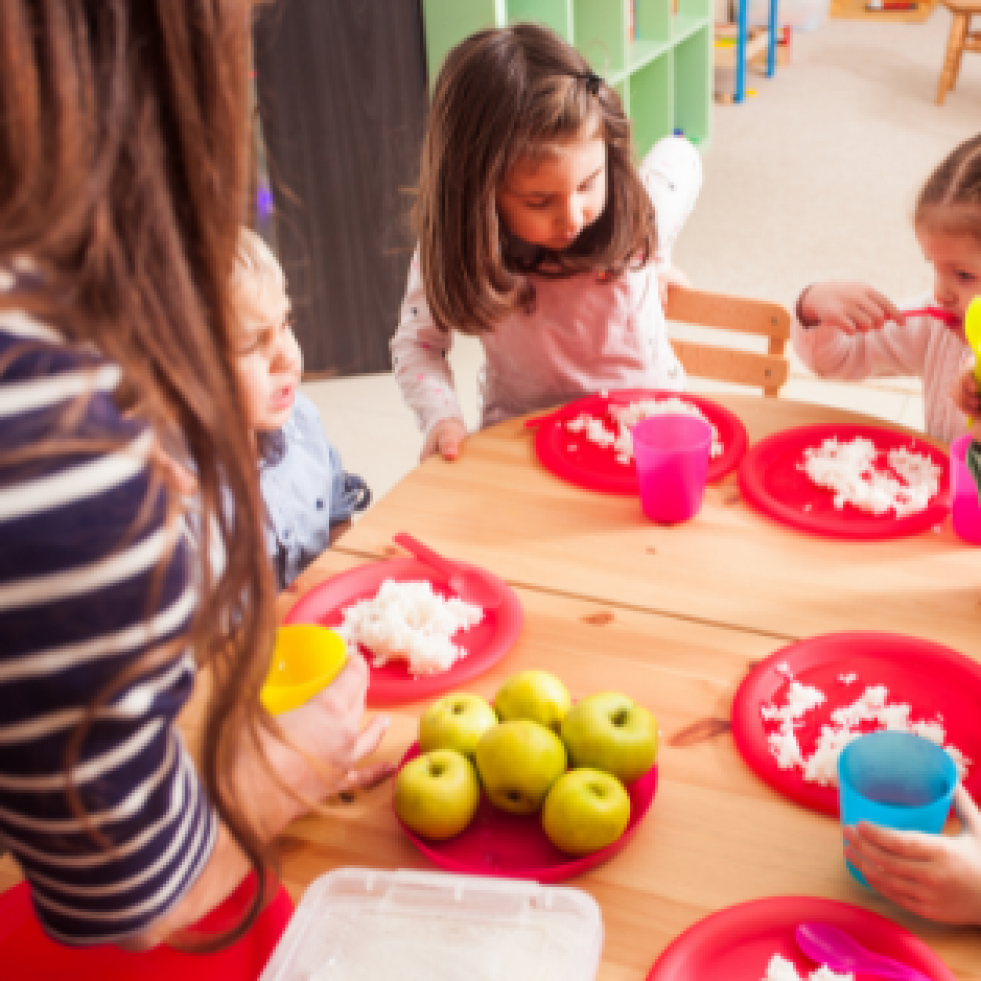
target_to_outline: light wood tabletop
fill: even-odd
[[[981,979],[981,930],[938,926],[909,916],[857,885],[845,871],[839,822],[794,805],[763,784],[738,757],[728,723],[734,691],[751,665],[796,639],[839,630],[882,629],[939,640],[981,661],[981,554],[958,542],[948,526],[902,541],[863,544],[807,538],[758,516],[741,501],[733,478],[709,490],[701,514],[687,525],[661,529],[643,519],[637,500],[590,493],[563,483],[537,465],[530,432],[515,420],[470,438],[458,462],[430,461],[415,470],[302,575],[294,591],[280,597],[281,613],[315,583],[379,558],[402,556],[390,538],[404,529],[444,553],[487,568],[514,585],[524,608],[525,626],[514,648],[486,674],[461,687],[490,697],[505,677],[533,666],[561,676],[575,698],[600,690],[623,691],[655,712],[661,732],[658,790],[651,810],[626,848],[606,864],[568,883],[591,893],[601,906],[606,938],[599,978],[603,981],[643,981],[664,946],[695,922],[725,906],[767,896],[806,895],[838,899],[880,912],[924,938],[960,979]],[[397,826],[390,783],[294,824],[282,838],[283,881],[296,899],[316,877],[338,866],[433,869]],[[883,423],[837,410],[779,400],[719,396],[746,424],[751,444],[777,429],[826,421]],[[392,723],[379,755],[397,760],[413,740],[424,702],[389,709]]]
[[[488,673],[463,688],[490,696],[506,676],[531,666],[552,671],[565,680],[575,698],[599,690],[623,690],[656,713],[662,733],[658,792],[652,809],[629,845],[608,863],[570,883],[590,892],[601,905],[607,935],[599,977],[605,981],[642,981],[663,948],[684,929],[724,906],[773,895],[813,895],[846,901],[880,912],[919,934],[938,952],[959,978],[981,979],[981,931],[939,927],[907,915],[856,885],[844,869],[838,821],[794,805],[770,790],[740,761],[728,727],[733,692],[752,664],[798,638],[845,629],[883,629],[931,638],[981,660],[981,556],[955,538],[948,525],[907,540],[866,544],[816,539],[790,531],[751,511],[739,498],[734,477],[709,491],[701,514],[687,525],[661,529],[644,520],[637,500],[590,493],[560,482],[536,463],[531,432],[515,420],[470,438],[459,462],[430,461],[415,470],[302,575],[296,592],[360,563],[404,554],[390,543],[393,533],[406,530],[446,554],[489,568],[516,587],[527,620],[515,648]],[[392,811],[390,787],[382,787],[336,809],[337,819],[307,818],[292,827],[284,840],[284,878],[295,895],[320,873],[344,864],[385,868],[432,868],[399,830]],[[727,396],[717,399],[742,417],[752,443],[783,428],[827,421],[882,423],[850,413],[787,401]],[[414,738],[422,702],[397,708],[382,752],[397,758]]]
[[[537,463],[532,432],[516,419],[468,439],[458,462],[430,459],[399,484],[341,539],[341,549],[367,557],[397,554],[390,539],[404,529],[437,550],[487,568],[512,584],[752,631],[778,639],[796,639],[843,630],[885,630],[929,638],[969,653],[981,653],[981,564],[976,551],[955,537],[949,520],[931,532],[900,540],[855,542],[817,538],[789,529],[754,511],[741,500],[735,473],[708,489],[699,519],[669,528],[645,520],[636,498],[588,492],[559,480]],[[745,424],[751,445],[774,432],[797,426],[834,421],[887,425],[881,421],[835,409],[784,400],[722,395],[715,399],[735,412]]]

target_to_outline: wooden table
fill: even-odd
[[[572,883],[590,892],[601,904],[607,934],[600,977],[605,981],[643,980],[660,951],[685,928],[720,907],[770,895],[806,894],[834,898],[878,910],[923,936],[961,978],[981,978],[981,931],[940,927],[916,920],[859,888],[844,871],[838,822],[791,804],[764,785],[738,758],[727,722],[735,688],[751,664],[797,638],[839,630],[882,629],[928,637],[981,657],[981,563],[977,552],[959,542],[948,525],[908,540],[864,544],[823,540],[795,533],[753,512],[741,501],[734,476],[710,490],[697,521],[666,529],[645,521],[637,500],[590,493],[565,484],[537,465],[530,431],[514,420],[471,438],[456,463],[430,460],[407,477],[301,577],[298,590],[362,562],[403,554],[391,544],[392,534],[405,529],[445,553],[487,567],[516,586],[527,621],[515,650],[467,688],[489,696],[508,675],[531,666],[553,671],[578,695],[601,689],[623,690],[655,712],[662,731],[659,790],[653,808],[632,843],[612,861]],[[396,826],[386,786],[337,809],[337,821],[308,818],[292,827],[284,840],[284,878],[296,895],[318,874],[339,865],[430,868]],[[825,421],[882,422],[831,409],[781,400],[720,396],[747,426],[751,444],[775,430]],[[383,751],[395,757],[413,740],[422,703],[398,708]]]
[[[545,668],[564,678],[574,696],[602,689],[623,690],[654,711],[662,731],[659,789],[652,809],[631,844],[610,862],[569,884],[589,891],[601,905],[607,935],[599,977],[605,981],[642,981],[662,948],[691,924],[724,906],[766,896],[803,894],[828,897],[868,907],[899,921],[929,942],[960,978],[981,979],[981,931],[941,927],[916,920],[859,888],[844,870],[838,822],[788,803],[759,780],[737,756],[728,722],[734,690],[750,665],[797,638],[844,629],[883,629],[929,637],[978,658],[981,629],[981,560],[945,527],[908,540],[867,544],[826,541],[791,532],[752,512],[740,500],[734,477],[711,489],[696,521],[671,529],[652,526],[642,517],[637,500],[579,491],[541,470],[534,457],[531,432],[512,421],[470,439],[459,462],[430,461],[413,472],[302,575],[298,593],[325,578],[374,559],[402,554],[389,544],[394,533],[405,529],[442,551],[489,568],[514,585],[525,609],[525,628],[515,648],[490,671],[465,688],[490,696],[505,677],[528,667]],[[334,867],[432,868],[397,827],[391,808],[391,786],[386,784],[334,809],[334,818],[309,817],[292,826],[282,840],[284,882],[297,899],[313,879]],[[823,421],[879,422],[840,411],[779,400],[724,396],[718,399],[742,417],[753,443],[774,430]],[[414,737],[421,702],[394,710],[381,755],[397,759]],[[280,600],[284,614],[296,597],[286,594]]]

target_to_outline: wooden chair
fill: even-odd
[[[953,17],[944,64],[939,80],[936,101],[936,105],[942,105],[947,94],[954,89],[959,74],[962,57],[964,50],[981,53],[981,32],[969,30],[972,15],[981,13],[981,0],[940,0],[950,11]]]
[[[715,346],[682,339],[671,339],[672,346],[686,372],[694,376],[761,388],[766,397],[776,397],[789,376],[789,362],[785,354],[786,344],[789,338],[791,318],[786,308],[777,303],[683,288],[671,287],[665,315],[667,320],[723,330],[730,330],[762,336],[768,339],[767,353]]]

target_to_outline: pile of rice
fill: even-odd
[[[838,510],[848,503],[861,510],[880,515],[892,510],[899,518],[925,510],[938,490],[942,469],[927,456],[902,447],[891,449],[886,456],[893,474],[876,467],[877,450],[872,440],[862,437],[842,443],[833,436],[818,446],[804,449],[804,461],[799,466],[817,486],[830,490],[834,493],[834,505]]]
[[[763,722],[776,722],[779,728],[766,734],[769,747],[780,769],[800,769],[805,781],[827,786],[837,786],[837,761],[841,750],[870,727],[913,733],[942,746],[953,759],[962,779],[972,762],[956,747],[946,743],[946,731],[941,717],[931,720],[911,721],[911,705],[904,703],[888,704],[888,689],[883,685],[868,686],[857,701],[831,711],[831,724],[822,726],[814,751],[809,757],[803,754],[795,732],[803,723],[803,716],[828,700],[825,693],[814,687],[790,679],[785,703],[780,706],[770,703],[760,705]],[[858,679],[856,674],[839,675],[840,683],[847,685]]]
[[[776,953],[769,962],[766,975],[761,981],[804,981],[798,973],[792,962]],[[837,973],[825,964],[808,976],[808,981],[854,981],[854,973]]]
[[[444,671],[467,653],[452,642],[452,638],[459,630],[466,630],[482,621],[484,613],[482,608],[455,598],[446,599],[434,592],[430,582],[398,582],[386,579],[373,599],[358,601],[344,610],[343,622],[337,629],[348,645],[358,642],[374,656],[373,663],[376,668],[396,659],[405,659],[409,673],[415,676],[432,674]]]
[[[629,465],[633,460],[633,450],[631,428],[644,419],[663,414],[681,414],[698,417],[710,425],[712,434],[710,458],[716,458],[722,455],[724,449],[717,429],[695,405],[679,398],[674,397],[661,400],[648,399],[624,404],[609,405],[608,410],[617,427],[617,433],[610,432],[601,417],[583,413],[567,422],[566,429],[570,432],[582,435],[585,440],[601,447],[612,447],[618,464]]]

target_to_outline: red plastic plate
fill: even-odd
[[[936,981],[955,981],[955,976],[924,942],[900,926],[879,915],[852,905],[815,897],[787,896],[761,899],[726,908],[699,921],[683,933],[664,950],[649,973],[647,981],[758,981],[765,976],[770,959],[775,953],[793,962],[799,973],[805,978],[818,966],[798,951],[794,934],[796,927],[802,922],[821,922],[833,925],[847,932],[871,952],[890,957],[919,971]],[[859,973],[858,979],[870,977]]]
[[[531,880],[544,884],[554,884],[584,873],[609,859],[627,844],[651,806],[657,787],[657,765],[626,787],[631,803],[631,818],[621,837],[605,848],[583,857],[573,858],[557,849],[548,839],[541,826],[540,813],[522,816],[509,814],[493,806],[483,794],[476,814],[468,827],[457,836],[442,842],[429,841],[418,836],[399,821],[403,830],[421,852],[440,868],[456,873]],[[409,747],[400,764],[400,768],[421,754],[416,741]]]
[[[973,761],[964,784],[975,799],[981,799],[981,729],[976,725],[981,709],[981,666],[961,654],[933,642],[907,636],[873,632],[849,632],[814,637],[779,650],[752,669],[736,692],[732,714],[732,731],[739,752],[750,767],[775,790],[806,807],[837,817],[839,813],[837,788],[805,782],[799,769],[780,770],[770,751],[766,734],[777,726],[761,718],[760,705],[774,701],[783,705],[789,680],[777,667],[785,663],[797,681],[821,689],[827,696],[826,702],[806,714],[797,735],[803,754],[811,754],[823,725],[829,723],[832,710],[858,700],[868,685],[884,684],[889,692],[889,703],[909,703],[913,720],[934,719],[941,712],[947,741]],[[840,674],[857,673],[858,679],[848,686],[838,681]]]
[[[792,429],[777,433],[756,444],[746,453],[739,470],[740,489],[746,502],[771,518],[798,530],[825,537],[859,540],[888,539],[921,533],[943,521],[950,507],[949,464],[947,454],[923,440],[885,428],[854,424],[823,424]],[[901,446],[926,455],[943,468],[938,493],[923,512],[899,518],[892,513],[876,516],[848,505],[839,510],[834,507],[832,492],[816,486],[799,466],[803,461],[805,448],[816,447],[832,435],[843,441],[864,437],[872,440],[881,454]]]
[[[747,442],[746,430],[737,416],[717,403],[687,393],[642,389],[612,391],[609,396],[590,396],[573,402],[543,419],[537,426],[535,446],[539,461],[555,475],[573,484],[590,490],[627,495],[638,495],[635,464],[624,465],[617,463],[613,449],[609,447],[600,447],[585,440],[581,434],[567,431],[565,423],[583,413],[604,418],[607,428],[616,431],[608,407],[646,399],[679,398],[698,407],[709,421],[716,426],[723,446],[723,454],[708,463],[707,481],[711,483],[718,481],[736,467],[746,450]]]
[[[373,657],[368,651],[362,650],[371,669],[367,702],[372,706],[403,704],[441,694],[485,672],[511,649],[520,634],[523,622],[523,612],[519,599],[510,586],[490,573],[479,570],[502,590],[504,600],[495,610],[485,610],[483,621],[468,630],[459,632],[452,640],[468,652],[445,672],[413,678],[403,661],[391,662],[379,668],[371,666]],[[433,570],[415,560],[406,558],[379,562],[349,570],[319,584],[301,597],[285,618],[285,623],[318,623],[328,627],[336,627],[342,622],[344,609],[357,601],[374,597],[384,580],[407,581],[429,581],[436,592],[445,597],[453,596],[452,592]]]

